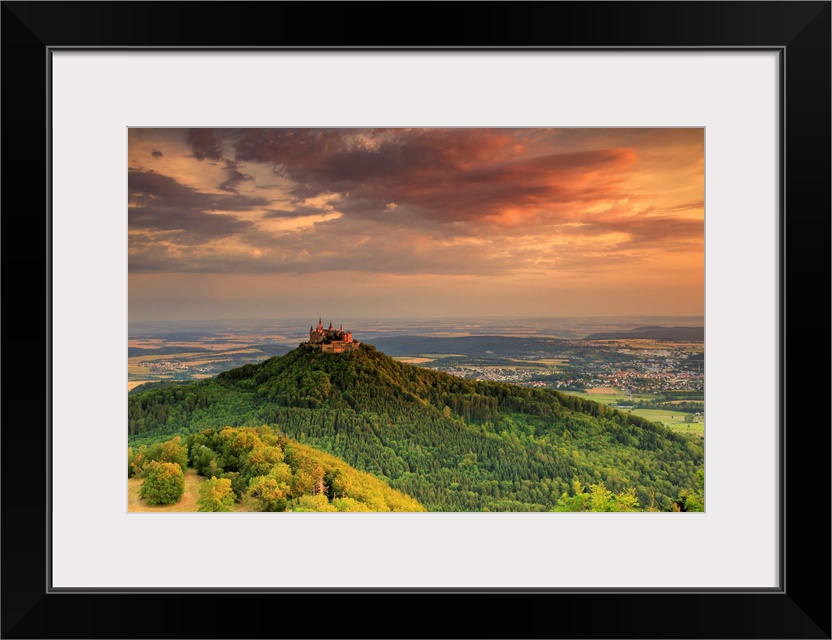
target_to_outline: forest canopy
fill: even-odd
[[[295,441],[265,425],[257,428],[252,427],[211,429],[147,447],[143,445],[136,450],[130,448],[128,458],[128,477],[145,477],[139,496],[148,498],[149,505],[173,504],[182,497],[185,467],[176,462],[158,462],[161,452],[185,452],[184,463],[207,478],[199,487],[198,510],[214,512],[231,511],[235,503],[247,502],[253,511],[423,511],[424,507],[411,497],[393,489],[383,481],[369,474],[360,472],[336,457]],[[173,488],[174,477],[178,484]]]
[[[549,511],[592,502],[592,486],[610,492],[624,502],[633,497],[632,508],[666,511],[704,509],[701,475],[704,463],[703,442],[647,420],[586,399],[547,389],[534,389],[502,383],[468,380],[402,363],[365,344],[351,353],[325,354],[303,345],[286,355],[231,370],[211,379],[191,384],[149,390],[128,397],[128,414],[132,464],[150,460],[182,462],[182,446],[187,448],[188,462],[208,478],[228,478],[236,497],[247,494],[265,510],[336,508],[334,500],[357,499],[332,493],[340,480],[322,477],[316,465],[298,458],[303,450],[323,466],[321,455],[368,474],[414,499],[430,511]],[[261,441],[244,455],[225,440],[232,437]],[[322,480],[331,492],[311,491],[309,486]]]

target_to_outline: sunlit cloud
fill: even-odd
[[[687,289],[689,311],[702,308],[704,241],[704,131],[700,129],[130,129],[128,210],[131,286],[152,276],[154,281],[178,273],[203,278],[238,278],[241,292],[249,290],[248,280],[327,277],[343,273],[340,282],[357,282],[356,278],[418,278],[438,282],[470,278],[472,291],[482,291],[485,277],[492,292],[531,280],[546,282],[546,289],[567,289],[566,280],[645,291],[644,282],[653,282],[653,292],[665,285],[678,301],[680,286]]]

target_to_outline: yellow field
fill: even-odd
[[[149,382],[151,380],[131,380],[129,381],[128,382],[128,391],[129,391],[138,386],[145,383],[145,382]]]
[[[592,395],[596,395],[603,394],[603,395],[620,394],[621,393],[619,389],[612,387],[597,387],[593,388],[590,388],[586,390],[588,394]]]
[[[218,343],[200,342],[168,342],[165,346],[184,348],[197,348],[208,349],[212,351],[220,351],[238,348],[243,348],[248,343],[242,342],[232,342]]]
[[[197,512],[197,503],[199,486],[207,479],[198,475],[195,469],[188,469],[185,476],[185,491],[181,500],[174,505],[156,506],[148,506],[145,500],[138,497],[139,490],[144,479],[128,478],[128,512]],[[234,512],[246,512],[257,511],[253,504],[248,500],[233,507]]]
[[[135,364],[144,361],[154,361],[177,360],[184,358],[200,356],[205,354],[198,352],[186,352],[188,353],[166,354],[145,355],[129,357],[128,360],[128,364]]]
[[[256,341],[262,342],[266,340],[283,341],[290,341],[290,336],[268,332],[258,333],[254,332],[250,333],[241,333],[228,332],[226,333],[220,333],[216,334],[216,337],[225,339],[229,341],[246,342],[250,343]]]
[[[703,342],[699,341],[692,341],[684,342],[656,339],[634,338],[628,338],[626,339],[594,340],[590,342],[599,342],[610,343],[611,347],[613,343],[617,343],[623,346],[628,346],[634,349],[643,349],[647,350],[673,347],[682,349],[701,350],[703,346]]]
[[[428,362],[432,362],[434,359],[430,358],[420,357],[410,357],[405,356],[401,357],[395,357],[394,359],[404,363],[413,364],[420,364]]]
[[[128,373],[132,375],[149,375],[151,371],[149,367],[140,366],[133,364],[128,364]]]
[[[157,349],[165,346],[165,341],[161,339],[128,339],[128,347],[131,347],[147,349]]]

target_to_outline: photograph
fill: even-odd
[[[705,512],[705,127],[435,128],[132,128],[128,130],[127,207],[128,238],[127,505],[130,512]]]
[[[830,524],[810,487],[829,486],[830,435],[805,402],[829,330],[831,1],[481,3],[457,14],[449,4],[423,3],[403,13],[307,3],[46,3],[12,0],[2,4],[5,277],[2,535],[0,638],[195,638],[314,637],[813,638],[832,638],[829,548],[805,540],[830,539]],[[434,614],[409,616],[402,631],[321,611],[370,610],[394,602]],[[136,617],[135,612],[180,611],[195,604],[194,614]],[[807,283],[820,283],[821,296],[801,294]]]

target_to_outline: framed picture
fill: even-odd
[[[436,616],[417,616],[404,635],[433,636],[441,610],[465,614],[469,635],[539,636],[537,606],[548,607],[544,635],[578,637],[830,637],[829,551],[806,542],[829,539],[829,519],[817,498],[829,484],[828,419],[803,400],[819,375],[796,337],[812,336],[811,353],[824,353],[828,331],[830,172],[830,2],[478,4],[485,27],[475,28],[450,13],[451,4],[404,5],[407,18],[382,34],[365,23],[361,5],[233,3],[177,4],[5,2],[3,32],[6,341],[2,633],[4,637],[247,637],[263,634],[334,636],[389,634],[320,610],[390,602],[429,606]],[[709,427],[705,446],[706,510],[698,514],[467,514],[138,514],[125,511],[125,370],[128,311],[127,181],[129,130],[267,128],[686,128],[704,131],[706,395]],[[185,615],[170,626],[145,624],[131,612],[177,607],[183,596],[208,615]],[[166,162],[141,169],[145,179],[170,179],[185,170]],[[282,610],[281,631],[245,611]],[[819,282],[817,297],[796,294],[798,283]],[[335,348],[325,326],[308,340]],[[313,632],[299,620],[316,613]],[[153,300],[152,276],[141,285]]]

